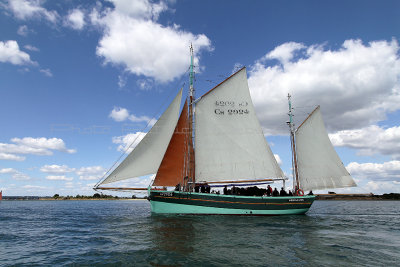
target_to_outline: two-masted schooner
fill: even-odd
[[[141,141],[125,159],[96,185],[94,189],[111,190],[144,189],[134,188],[103,187],[105,184],[156,173],[155,178],[147,189],[152,212],[164,214],[218,214],[241,215],[269,215],[302,214],[307,212],[316,197],[312,195],[304,195],[304,190],[311,190],[355,186],[354,182],[336,153],[326,132],[319,107],[315,109],[301,125],[295,130],[292,118],[292,109],[289,95],[289,125],[291,137],[293,174],[294,179],[293,196],[253,196],[233,194],[202,193],[197,190],[200,186],[212,187],[217,186],[237,187],[282,181],[284,186],[287,179],[276,160],[267,142],[255,113],[248,86],[246,68],[241,69],[196,100],[194,94],[193,51],[191,47],[190,84],[188,97],[179,116],[182,94],[182,89],[159,119]],[[176,189],[167,190],[172,187]]]

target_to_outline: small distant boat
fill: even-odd
[[[2,191],[0,191],[0,202],[2,199]]]
[[[294,195],[277,197],[265,196],[252,196],[232,194],[202,193],[196,189],[200,187],[257,185],[282,181],[284,187],[287,179],[276,160],[265,138],[256,114],[250,95],[247,80],[246,67],[240,70],[196,100],[194,94],[193,51],[191,47],[191,59],[189,95],[179,116],[182,93],[181,89],[170,105],[152,128],[135,148],[122,162],[94,187],[95,190],[147,190],[152,212],[159,214],[219,214],[242,215],[270,215],[303,214],[307,212],[315,199],[315,195],[304,195],[304,190],[311,190],[355,186],[354,182],[332,146],[324,126],[319,105],[296,130],[292,118],[291,98],[288,94],[290,120],[288,124],[290,129],[294,183],[293,188]],[[101,186],[110,183],[155,173],[156,176],[148,188],[122,188]],[[167,187],[175,187],[175,190],[167,190]]]

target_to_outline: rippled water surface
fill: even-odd
[[[400,266],[400,201],[316,201],[306,215],[266,217],[214,216],[151,216],[148,201],[4,201],[0,201],[0,266],[34,266],[38,265],[57,266],[67,265],[80,266],[126,266],[282,266]]]

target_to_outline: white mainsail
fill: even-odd
[[[255,112],[250,95],[247,80],[246,68],[244,68],[235,74],[206,94],[196,103],[195,116],[195,150],[196,154],[195,161],[195,176],[197,182],[215,182],[248,180],[268,178],[283,178],[284,175],[277,162],[264,136]]]
[[[179,112],[182,94],[182,90],[181,90],[167,109],[151,129],[134,149],[109,176],[99,184],[106,184],[118,181],[150,174],[156,173],[160,165],[173,133],[179,117]]]
[[[339,188],[356,186],[354,181],[344,166],[336,152],[327,134],[322,117],[319,106],[318,106],[296,131],[296,149],[298,172],[299,176],[300,188],[304,190]]]

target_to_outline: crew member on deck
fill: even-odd
[[[272,195],[275,196],[279,196],[279,193],[276,187],[275,187],[273,192]]]
[[[287,194],[283,187],[282,187],[280,191],[280,196],[286,196]]]
[[[269,184],[267,187],[267,196],[271,196],[273,191],[271,186]]]

